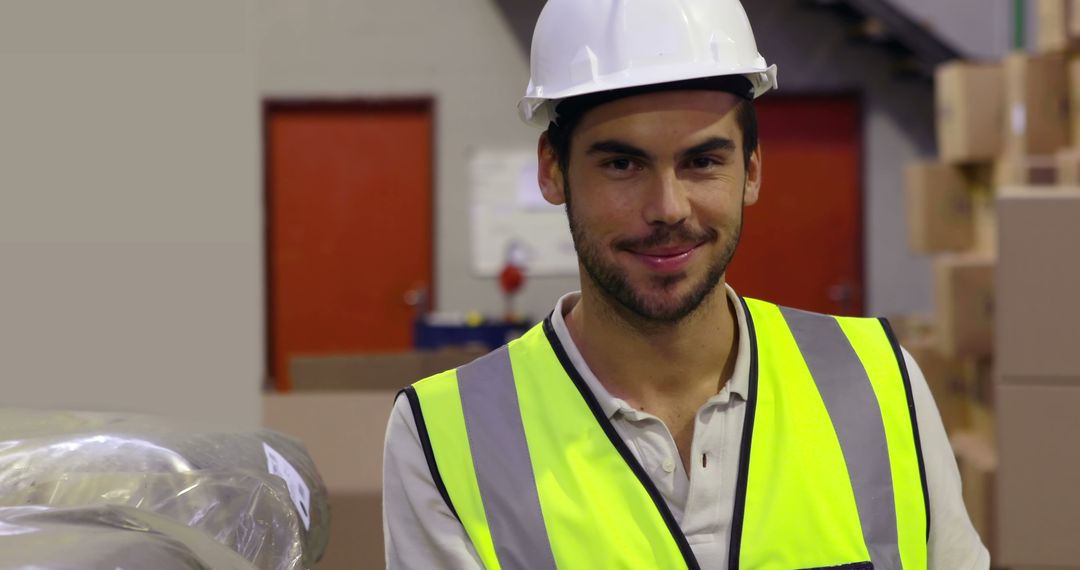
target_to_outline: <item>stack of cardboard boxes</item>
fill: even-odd
[[[1012,164],[1006,145],[1009,127],[1006,102],[1008,75],[1003,64],[955,62],[939,68],[936,79],[936,102],[940,158],[911,164],[905,169],[909,248],[914,252],[932,256],[936,313],[921,326],[911,326],[912,316],[898,330],[901,342],[919,364],[934,396],[958,458],[964,483],[965,497],[973,523],[987,545],[995,549],[993,492],[996,461],[992,407],[993,340],[995,304],[996,235],[997,229],[994,201],[1002,164]]]
[[[992,554],[995,567],[1027,568],[1046,566],[1080,569],[1080,541],[1074,539],[1080,524],[1080,445],[1070,437],[1080,431],[1080,335],[1073,326],[1080,318],[1080,0],[1038,0],[1040,34],[1037,53],[1013,53],[999,63],[952,62],[938,69],[936,84],[939,159],[910,165],[907,170],[909,245],[913,251],[933,256],[936,314],[929,325],[897,327],[903,343],[921,365],[938,405],[958,459],[968,512]]]

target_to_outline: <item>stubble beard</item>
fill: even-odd
[[[694,313],[705,300],[714,292],[732,260],[741,235],[742,215],[730,236],[722,236],[715,230],[710,229],[696,233],[683,225],[658,227],[648,238],[631,243],[616,244],[622,246],[649,246],[662,245],[675,241],[686,243],[704,241],[708,243],[724,239],[719,253],[712,261],[704,277],[679,299],[672,303],[650,298],[646,292],[637,290],[631,284],[627,272],[613,263],[605,261],[601,245],[592,241],[585,230],[575,217],[568,185],[566,189],[566,210],[576,253],[588,276],[603,295],[645,324],[660,325],[670,325],[679,323]],[[684,272],[673,275],[651,277],[648,286],[650,290],[668,292],[689,276]]]

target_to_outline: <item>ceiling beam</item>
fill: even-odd
[[[936,33],[899,10],[889,0],[846,0],[850,5],[868,18],[876,20],[886,32],[921,60],[932,67],[961,56],[957,50],[942,40]]]

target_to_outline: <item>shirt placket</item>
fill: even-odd
[[[728,420],[735,414],[730,413],[730,408],[736,405],[737,399],[724,397],[711,402],[697,414],[695,428],[695,435],[692,445],[693,456],[691,462],[687,498],[682,527],[688,536],[714,536],[729,523],[731,514],[725,507],[728,501],[721,499],[728,496],[723,491],[734,484],[728,477],[737,470],[731,468],[732,455],[725,444],[730,428]]]
[[[634,443],[631,446],[637,458],[668,506],[677,521],[681,521],[686,504],[689,480],[680,460],[677,447],[673,437],[663,422],[653,415],[626,407],[616,414],[616,427],[625,441]]]

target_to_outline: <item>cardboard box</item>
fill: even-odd
[[[1069,35],[1075,38],[1080,38],[1080,0],[1070,0],[1072,5],[1068,14],[1068,23],[1067,28]],[[1080,569],[1080,563],[1076,566]]]
[[[421,379],[463,365],[487,353],[487,348],[462,348],[433,351],[418,351],[389,354],[294,357],[290,361],[290,376],[292,380],[292,390],[298,392],[352,390],[399,390]]]
[[[956,458],[962,484],[964,502],[972,523],[983,542],[990,552],[992,560],[996,558],[997,542],[996,538],[998,514],[996,492],[996,478],[998,467],[997,454],[990,440],[973,433],[960,433],[953,435],[950,439]]]
[[[901,345],[906,347],[910,344],[916,344],[934,336],[936,326],[935,317],[931,312],[926,314],[901,314],[888,317],[889,324]]]
[[[985,254],[942,254],[934,258],[936,308],[938,319],[938,341],[943,356],[986,356],[992,353],[994,328],[995,261],[993,257]]]
[[[1061,52],[1040,54],[1013,53],[1005,58],[1005,116],[1006,131],[1004,137],[1003,154],[1010,156],[1051,155],[1067,145],[1069,137],[1069,101],[1065,55]]]
[[[1067,65],[1068,83],[1070,106],[1070,139],[1073,147],[1080,147],[1080,55],[1070,59]],[[1080,14],[1080,8],[1075,12]]]
[[[994,186],[997,188],[1021,186],[1051,186],[1059,183],[1059,168],[1060,162],[1057,154],[1041,156],[1001,156],[994,164]]]
[[[997,367],[1000,375],[1035,377],[1063,377],[1080,376],[1080,340],[1075,323],[1080,322],[1080,195],[1080,189],[1056,189],[1004,195],[998,199],[998,218],[1000,238],[997,304]]]
[[[967,416],[969,423],[966,429],[979,436],[992,441],[996,438],[997,426],[996,417],[993,409],[986,405],[969,399],[966,403],[968,409]]]
[[[964,175],[960,168],[946,164],[930,162],[918,162],[907,165],[906,174],[906,185],[909,247],[913,252],[930,253],[965,250],[971,248],[974,242],[974,231],[972,207]]]
[[[1022,565],[1018,566],[1010,566],[1008,570],[1080,570],[1080,566],[1039,566]],[[1001,567],[997,565],[997,560],[991,560],[994,565],[989,567],[992,569],[1000,569]]]
[[[997,244],[996,195],[999,189],[995,182],[995,177],[997,173],[998,163],[994,163],[968,165],[964,166],[965,176],[968,182],[969,194],[973,212],[974,242],[969,252],[991,256],[996,256]]]
[[[382,456],[385,430],[394,402],[396,391],[358,391],[354,392],[269,394],[264,395],[264,426],[292,436],[304,442],[328,488],[331,513],[331,531],[326,553],[315,570],[350,570],[358,568],[380,568],[385,567],[381,512]]]
[[[1080,429],[1080,376],[1058,385],[1034,385],[1032,379],[1005,377],[997,393],[999,459],[997,502],[1001,516],[997,518],[998,565],[1009,567],[1027,565],[1074,567],[1080,559],[1080,542],[1077,538],[1080,527],[1080,494],[1077,487],[1080,480],[1080,449],[1075,436]]]
[[[1054,52],[1069,49],[1074,42],[1073,37],[1070,33],[1070,22],[1074,6],[1073,0],[1036,0],[1034,4],[1036,9],[1037,27],[1036,48],[1039,52]]]
[[[997,425],[995,407],[995,378],[992,358],[975,358],[965,362],[965,376],[968,383],[968,391],[966,399],[967,413],[969,421],[969,428],[971,432],[991,442],[995,441]]]
[[[901,344],[915,360],[923,374],[931,391],[947,433],[952,434],[968,429],[971,424],[969,397],[970,390],[967,384],[967,374],[961,362],[941,355],[936,341],[931,337],[921,339],[910,339]]]
[[[994,194],[989,191],[979,191],[972,193],[971,199],[973,210],[974,242],[970,252],[991,257],[996,257],[998,243],[997,215],[995,209],[996,202]]]
[[[1056,156],[1057,164],[1057,184],[1061,186],[1080,186],[1080,150],[1072,148],[1060,150]]]
[[[994,64],[977,64],[960,61],[954,61],[938,67],[935,78],[936,123],[939,155],[945,163],[963,163],[993,160],[1001,151],[1004,132],[1004,89],[1003,66]]]

